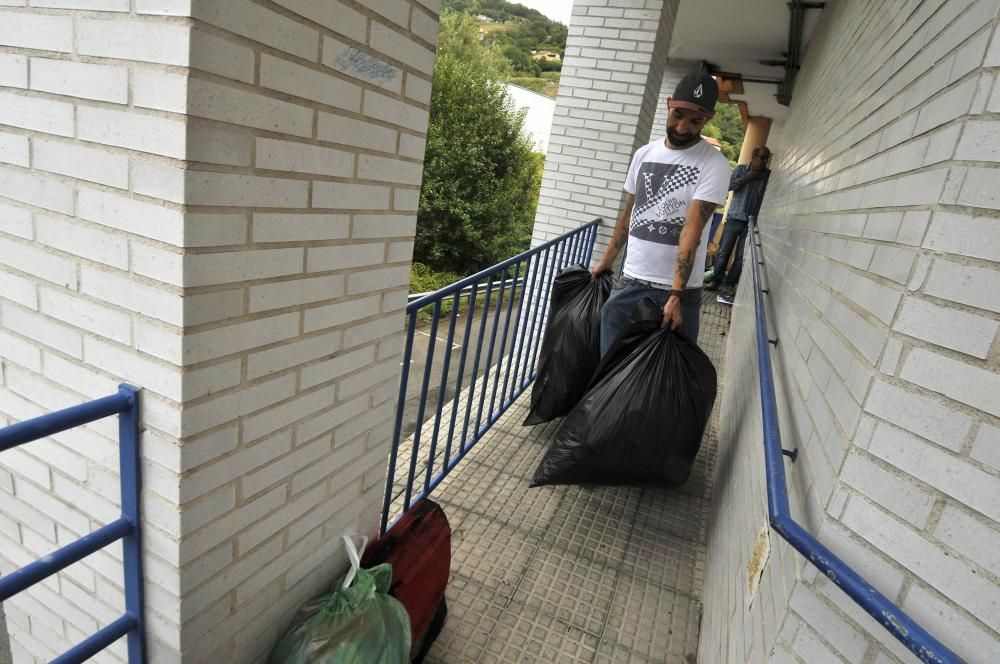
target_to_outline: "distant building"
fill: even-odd
[[[546,152],[548,146],[556,103],[555,99],[520,86],[508,84],[508,91],[516,107],[527,111],[524,126],[525,133],[529,135],[534,145],[534,149],[541,152]]]
[[[560,53],[552,51],[540,50],[531,51],[532,57],[535,59],[550,61],[561,61]]]

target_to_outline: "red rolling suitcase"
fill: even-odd
[[[430,499],[424,498],[412,506],[410,510],[380,538],[368,547],[362,560],[362,566],[366,568],[383,563],[392,564],[392,583],[389,592],[405,606],[410,616],[413,645],[410,655],[415,663],[421,661],[442,629],[447,613],[445,592],[450,572],[451,550],[451,528],[441,507]]]

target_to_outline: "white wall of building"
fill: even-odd
[[[298,604],[327,586],[343,563],[337,538],[346,528],[373,533],[381,501],[400,360],[402,326],[426,133],[439,0],[314,2],[68,0],[0,10],[0,425],[112,393],[120,381],[143,388],[144,527],[147,615],[151,662],[255,662],[264,657]],[[117,516],[116,425],[112,419],[0,456],[0,572],[6,573]],[[117,617],[122,608],[120,566],[113,551],[91,557],[4,605],[16,662],[46,661]],[[120,643],[96,661],[123,661]]]
[[[773,350],[784,447],[800,449],[798,463],[785,462],[795,518],[967,662],[992,662],[1000,650],[1000,505],[1000,364],[998,287],[1000,283],[1000,155],[997,151],[1000,49],[995,0],[946,0],[873,3],[847,0],[828,4],[799,78],[787,121],[772,128],[773,174],[760,217],[771,332],[781,343]],[[751,290],[747,272],[734,309],[728,356],[699,659],[708,662],[913,662],[918,660],[772,533],[770,558],[754,598],[747,591],[747,568],[759,529],[767,524]]]
[[[556,101],[555,99],[516,85],[510,84],[506,88],[516,109],[525,111],[524,126],[524,131],[531,139],[535,150],[543,153],[547,151],[551,130]]]

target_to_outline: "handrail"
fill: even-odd
[[[433,292],[422,298],[409,303],[407,307],[407,313],[415,311],[434,302],[442,299],[446,296],[479,282],[483,279],[541,252],[556,246],[582,233],[588,233],[589,248],[592,252],[593,245],[596,238],[596,230],[592,234],[590,231],[600,225],[602,220],[597,218],[574,230],[561,235],[494,265]]]
[[[440,289],[437,291],[429,291],[418,293],[412,293],[408,295],[407,302],[408,304],[428,297],[439,293]],[[467,297],[472,291],[472,285],[466,286],[459,291],[463,297]],[[522,278],[517,281],[518,286],[522,285],[525,280]],[[499,289],[499,284],[493,287],[494,292]]]
[[[100,549],[122,539],[123,545],[124,588],[126,610],[122,616],[52,661],[59,664],[76,664],[92,657],[122,636],[127,635],[128,664],[140,664],[145,661],[145,647],[141,551],[139,429],[140,402],[137,388],[120,384],[118,393],[113,395],[44,415],[0,429],[0,452],[78,426],[116,414],[119,418],[119,450],[122,517],[38,560],[0,578],[0,603]]]
[[[752,231],[748,240],[751,246],[751,259],[756,317],[756,344],[758,353],[769,520],[772,527],[790,544],[888,631],[923,661],[946,664],[963,662],[960,658],[936,639],[795,521],[790,511],[776,401],[767,330],[766,313],[763,301],[763,291],[761,287],[759,249],[760,233],[756,223],[751,221]]]
[[[412,301],[405,307],[408,321],[380,530],[383,534],[391,523],[437,486],[534,379],[536,354],[548,309],[548,296],[553,276],[561,269],[573,263],[589,264],[600,222],[599,218],[500,263]],[[413,436],[404,441],[403,424],[412,362],[422,362],[421,380]],[[427,334],[428,342],[423,358],[414,358],[414,341],[420,310],[433,309]],[[467,302],[464,331],[457,330],[460,304]],[[440,368],[435,366],[436,344],[444,345]],[[428,391],[433,387],[437,390],[436,404],[427,404]],[[447,340],[438,337],[439,323],[446,326]],[[431,430],[429,447],[422,438],[426,426]],[[442,304],[450,303],[451,313],[442,315]],[[457,371],[452,372],[451,359],[457,353]],[[471,376],[466,377],[467,360],[472,362]],[[416,487],[418,475],[423,475],[422,488]]]

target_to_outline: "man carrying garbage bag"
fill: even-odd
[[[667,136],[638,149],[632,159],[624,186],[627,194],[612,237],[603,257],[591,271],[594,277],[610,270],[618,254],[627,246],[622,278],[603,308],[601,324],[601,352],[606,353],[631,312],[643,297],[649,297],[662,308],[662,327],[681,328],[693,342],[697,342],[702,280],[702,272],[693,268],[704,265],[708,239],[702,232],[717,206],[725,202],[729,180],[729,166],[725,157],[701,138],[701,129],[713,116],[719,88],[711,74],[698,73],[685,76],[668,99]]]
[[[681,331],[662,328],[662,307],[649,298],[643,298],[600,363],[585,395],[564,420],[550,448],[538,466],[531,483],[532,487],[555,484],[627,485],[657,487],[677,486],[688,480],[716,397],[717,379],[715,368],[705,353]]]

